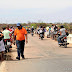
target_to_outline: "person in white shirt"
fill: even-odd
[[[51,37],[54,41],[54,25],[52,25],[51,30]]]

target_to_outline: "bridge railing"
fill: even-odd
[[[67,37],[67,42],[72,43],[72,34],[68,34],[70,35]]]
[[[67,36],[67,42],[72,43],[72,34],[69,34],[69,36]],[[45,32],[45,36],[47,36],[47,32]],[[56,38],[56,40],[57,40],[57,39]]]

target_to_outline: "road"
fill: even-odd
[[[48,38],[44,38],[44,40],[40,40],[37,35],[34,35],[33,37],[30,35],[28,35],[28,40],[29,40],[28,44],[25,45],[25,58],[27,58],[23,60],[22,58],[20,61],[19,61],[14,58],[17,56],[17,55],[15,46],[13,44],[13,48],[11,53],[8,54],[11,55],[11,56],[13,60],[5,61],[1,64],[3,66],[1,66],[2,68],[0,72],[72,72],[72,44],[68,45],[68,48],[59,47],[57,41],[51,40],[50,38],[46,39]]]

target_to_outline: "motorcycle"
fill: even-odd
[[[31,35],[33,36],[34,34],[32,31]]]
[[[62,43],[62,44],[59,45],[61,46],[65,46],[63,47],[67,48],[67,45],[70,43],[67,43],[67,36],[66,36],[61,39]]]
[[[5,48],[5,52],[7,52],[5,53],[10,52],[10,50],[11,44],[10,39],[5,39],[4,42]]]
[[[27,33],[30,33],[30,31],[31,30],[27,29]]]
[[[42,41],[43,39],[44,38],[42,33],[40,33],[40,37]]]

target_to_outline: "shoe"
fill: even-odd
[[[15,45],[15,41],[13,44]]]
[[[25,59],[24,55],[22,55],[22,59]]]
[[[20,60],[20,57],[16,57],[16,59]]]
[[[7,50],[5,50],[5,53],[7,53]]]

